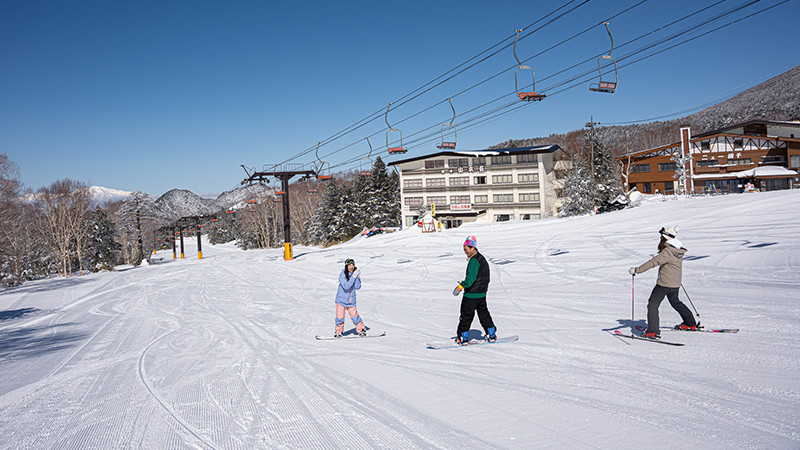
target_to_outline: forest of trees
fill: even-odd
[[[211,244],[235,241],[241,249],[280,247],[284,244],[282,197],[263,194],[255,195],[242,205],[231,210],[224,209],[212,216],[181,222],[176,221],[160,209],[147,193],[136,191],[121,201],[98,205],[94,204],[89,185],[78,181],[63,179],[34,191],[24,188],[19,179],[19,167],[5,154],[0,154],[0,286],[14,286],[29,280],[52,276],[68,277],[103,270],[113,270],[119,264],[139,265],[152,254],[154,249],[170,247],[175,227],[180,224],[190,227],[202,224]],[[332,181],[301,180],[290,185],[288,193],[291,206],[292,236],[294,242],[315,245],[328,245],[352,238],[364,228],[396,226],[400,225],[400,197],[398,175],[388,172],[382,160],[377,157],[369,175],[365,176],[357,173],[339,174]],[[192,237],[195,232],[189,232],[186,237]]]

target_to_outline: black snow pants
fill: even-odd
[[[694,317],[688,307],[679,300],[679,288],[668,288],[657,284],[654,288],[649,298],[648,305],[648,324],[647,331],[659,333],[660,322],[658,309],[665,296],[666,296],[670,304],[680,315],[684,324],[691,326],[695,326],[696,322]]]
[[[457,336],[460,336],[464,332],[469,331],[474,318],[476,310],[482,327],[488,334],[488,329],[494,327],[492,318],[487,307],[486,297],[480,298],[472,298],[462,297],[459,324],[457,330]]]

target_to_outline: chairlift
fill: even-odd
[[[611,48],[608,54],[600,56],[597,61],[598,63],[599,78],[598,82],[590,85],[589,89],[594,92],[611,93],[615,93],[618,82],[618,74],[616,62],[611,56],[614,48],[614,42],[613,37],[610,31],[608,22],[602,22],[605,26],[611,41]],[[613,64],[615,77],[615,81],[603,80],[602,66],[602,60],[609,60]]]
[[[523,65],[517,56],[516,50],[519,34],[523,29],[517,29],[515,41],[513,49],[513,53],[519,65],[515,72],[515,89],[520,100],[523,101],[542,101],[546,96],[546,94],[535,92],[535,73],[531,66]],[[522,69],[523,70],[531,70],[533,82],[532,87],[533,91],[525,92],[520,92],[518,85],[518,79],[517,72]]]
[[[441,143],[436,146],[437,148],[442,149],[456,149],[457,131],[455,126],[453,123],[455,119],[456,115],[452,102],[450,98],[447,98],[453,112],[453,117],[450,122],[441,125]],[[453,141],[444,141],[445,129],[447,127],[452,127],[454,135]]]
[[[372,162],[371,155],[373,149],[370,142],[368,137],[364,138],[368,143],[370,150],[367,156],[362,158],[359,162],[360,172],[360,176],[371,176],[372,174],[371,170],[372,166]],[[366,159],[366,168],[365,165],[365,161]]]
[[[317,179],[322,181],[326,181],[331,179],[332,177],[330,173],[330,165],[327,161],[322,161],[319,157],[318,152],[321,142],[318,142],[315,154],[318,161],[319,161],[316,172],[317,174]],[[325,167],[327,164],[327,172],[325,172]]]
[[[385,119],[386,123],[389,128],[386,133],[386,144],[389,155],[396,154],[402,154],[408,151],[403,147],[402,142],[402,132],[398,129],[392,128],[388,121],[388,115],[389,109],[392,103],[388,103],[385,115]],[[394,130],[400,134],[400,147],[389,147],[389,133]]]

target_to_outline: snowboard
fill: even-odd
[[[660,330],[663,331],[689,332],[697,332],[720,333],[738,333],[739,329],[737,328],[702,328],[694,330],[684,330],[667,327],[661,327]],[[646,327],[642,326],[636,326],[635,328],[640,331],[646,330]]]
[[[369,331],[366,336],[360,336],[357,334],[342,335],[344,336],[337,338],[331,335],[322,336],[320,335],[314,336],[318,340],[334,340],[355,339],[374,338],[378,337],[382,337],[386,335],[386,331],[382,331],[384,332],[370,334]]]
[[[519,340],[519,336],[513,335],[514,336],[499,337],[493,342],[488,342],[487,340],[477,339],[470,340],[468,345],[463,345],[455,343],[455,340],[440,343],[426,344],[428,349],[440,349],[451,348],[466,347],[478,345],[491,345],[495,344],[511,342]]]

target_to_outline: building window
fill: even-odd
[[[743,149],[743,139],[741,138],[735,138],[733,141],[734,150],[735,149]]]
[[[674,182],[672,181],[669,181],[665,182],[665,193],[674,191]]]
[[[468,167],[469,165],[469,158],[457,158],[453,159],[448,159],[448,167],[453,168],[464,167]]]
[[[425,162],[425,168],[428,169],[440,169],[444,168],[445,164],[444,165],[445,161],[443,159],[439,160],[429,160]]]
[[[452,186],[469,186],[469,178],[468,176],[466,177],[451,177],[449,180],[449,185]]]
[[[791,155],[790,160],[790,167],[795,168],[800,168],[800,155]]]
[[[537,220],[541,218],[540,215],[541,214],[521,214],[521,220]]]
[[[423,198],[421,197],[406,197],[404,200],[404,204],[410,206],[417,206],[423,204]]]
[[[710,141],[702,141],[700,144],[701,150],[706,151],[710,151],[711,147]]]
[[[521,183],[539,182],[539,177],[538,173],[524,173],[518,175],[518,182]]]
[[[408,189],[411,188],[421,188],[422,186],[422,179],[406,179],[408,180],[404,180],[403,184],[404,188]]]
[[[446,203],[446,196],[430,196],[428,197],[427,198],[427,205],[429,206],[434,204],[439,205],[445,205]]]
[[[539,202],[540,200],[539,193],[520,193],[519,196],[519,201],[524,203],[525,202]]]
[[[738,159],[728,159],[727,162],[728,165],[745,165],[752,164],[751,158],[740,158]]]
[[[430,178],[426,179],[426,187],[444,187],[445,185],[445,178],[441,177],[443,178]]]
[[[676,169],[676,163],[672,162],[670,163],[658,163],[658,170],[661,171],[670,171],[674,172]]]
[[[536,154],[523,154],[521,155],[517,155],[517,162],[520,163],[537,163],[538,161],[538,155]]]
[[[473,158],[473,166],[485,166],[486,164],[486,158],[484,157],[475,157],[477,158]]]
[[[509,174],[507,175],[492,175],[492,183],[495,184],[509,184],[513,183],[513,176]]]
[[[762,156],[761,158],[761,162],[764,163],[785,163],[786,161],[785,157],[781,155],[768,155],[766,156]]]
[[[497,214],[499,215],[495,215],[495,220],[496,222],[500,222],[509,221],[513,219],[513,215],[507,214]]]
[[[715,159],[711,159],[713,160],[700,160],[696,161],[696,167],[709,167],[718,165],[718,161]]]
[[[452,195],[454,196],[450,196],[450,203],[451,205],[456,204],[470,204],[470,196],[468,195]]]
[[[651,193],[651,183],[647,182],[646,182],[642,184],[644,184],[644,192],[647,193]]]
[[[474,198],[475,203],[484,203],[482,204],[488,203],[488,195],[475,195]]]
[[[478,176],[474,177],[474,184],[477,185],[483,185],[487,184],[487,177],[485,176]]]
[[[511,155],[503,155],[499,156],[493,156],[491,157],[492,165],[508,165],[512,164],[512,160]]]
[[[493,197],[493,202],[496,203],[513,203],[513,194],[494,194]]]
[[[637,173],[650,172],[650,164],[635,164],[632,169],[631,173]]]

